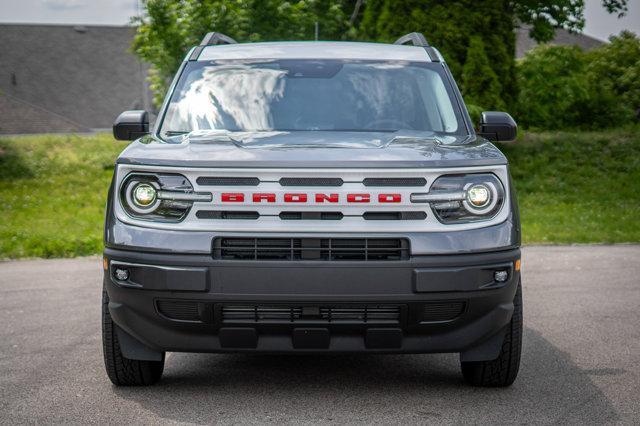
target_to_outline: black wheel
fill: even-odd
[[[144,361],[127,359],[122,354],[118,340],[115,325],[112,320],[108,308],[109,298],[107,293],[103,288],[102,301],[102,327],[103,351],[105,366],[108,376],[112,383],[119,386],[137,386],[150,385],[158,382],[161,377],[164,366],[164,353],[161,361]]]
[[[463,376],[466,382],[474,386],[493,387],[503,387],[510,386],[515,380],[518,373],[521,355],[522,339],[522,324],[523,318],[522,295],[521,285],[519,282],[514,301],[514,312],[511,320],[507,328],[503,344],[499,356],[495,360],[487,361],[461,362],[461,368]]]

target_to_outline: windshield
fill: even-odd
[[[411,131],[447,134],[463,134],[464,128],[460,112],[441,66],[429,63],[319,60],[256,60],[225,62],[192,62],[188,63],[170,99],[160,130],[160,136],[166,138],[193,131],[214,130],[234,132],[299,131],[337,131],[382,132]]]

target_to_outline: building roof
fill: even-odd
[[[564,29],[557,29],[554,38],[550,43],[556,45],[577,46],[585,50],[589,50],[600,46],[605,43],[605,42],[583,34],[571,33]],[[516,58],[523,58],[527,52],[536,47],[539,44],[529,36],[529,27],[524,26],[517,29],[516,38]]]
[[[0,24],[0,134],[19,133],[85,131],[109,128],[119,113],[128,109],[150,109],[150,98],[146,81],[147,68],[129,51],[135,30],[129,27]]]
[[[376,43],[350,42],[326,42],[303,41],[299,42],[271,42],[221,45],[205,47],[197,60],[238,59],[343,59],[366,60],[394,60],[430,62],[429,57],[423,47]]]

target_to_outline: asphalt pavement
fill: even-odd
[[[377,423],[611,423],[640,424],[640,245],[612,246],[533,246],[523,249],[523,272],[525,323],[523,358],[520,373],[514,385],[506,389],[471,388],[462,383],[457,355],[279,356],[169,353],[162,382],[150,388],[116,388],[108,381],[102,361],[100,327],[101,263],[99,257],[59,260],[28,260],[0,262],[0,424],[33,423]]]

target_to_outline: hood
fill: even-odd
[[[135,141],[124,150],[118,159],[118,163],[149,165],[222,168],[230,167],[241,168],[279,167],[293,168],[427,168],[480,166],[506,164],[507,160],[497,148],[485,139],[474,136],[439,136],[425,132],[416,133],[398,132],[303,131],[287,132],[245,132],[203,131],[174,137],[175,142],[166,142],[154,136],[149,135]]]

